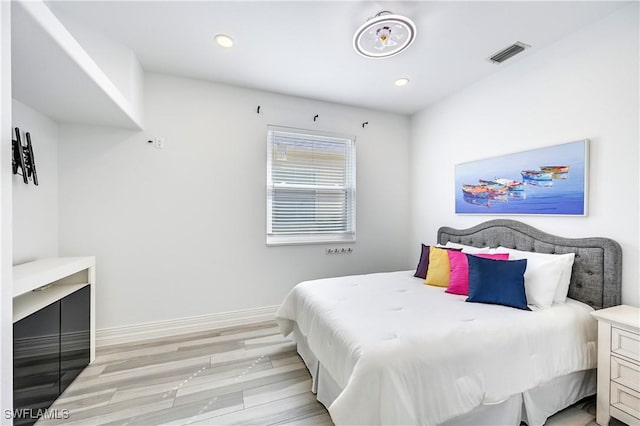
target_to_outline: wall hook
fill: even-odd
[[[260,108],[261,108],[259,104],[257,107],[257,114],[260,114]]]
[[[362,123],[362,128],[366,128],[364,127],[370,123],[367,121]]]
[[[319,115],[316,114],[313,119],[314,121],[315,122],[319,116]]]

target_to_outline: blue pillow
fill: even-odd
[[[527,302],[524,284],[524,274],[528,260],[524,259],[509,261],[488,259],[468,255],[469,275],[469,290],[467,302],[472,302],[502,305],[524,310],[530,310],[527,306]]]

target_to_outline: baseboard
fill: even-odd
[[[273,320],[279,306],[270,306],[266,307],[186,318],[182,318],[173,320],[161,321],[117,327],[100,329],[96,330],[96,346],[99,347],[172,336],[180,334],[204,331],[226,327],[243,325],[251,323]]]

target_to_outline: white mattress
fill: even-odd
[[[412,277],[413,271],[343,277],[305,282],[295,287],[284,301],[276,316],[284,334],[291,333],[295,322],[311,350],[342,391],[328,409],[336,424],[437,424],[468,412],[482,404],[496,403],[569,373],[594,368],[596,363],[596,323],[589,313],[592,308],[573,300],[547,309],[531,312],[499,306],[463,302],[466,297],[447,294],[442,289],[424,285],[422,280]]]

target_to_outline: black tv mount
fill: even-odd
[[[25,184],[29,184],[29,178],[31,178],[34,184],[37,186],[38,182],[35,162],[31,140],[29,131],[25,134],[27,143],[25,147],[21,142],[20,131],[16,126],[15,131],[16,139],[12,139],[12,168],[13,174],[21,175]],[[21,172],[18,171],[20,168]]]

